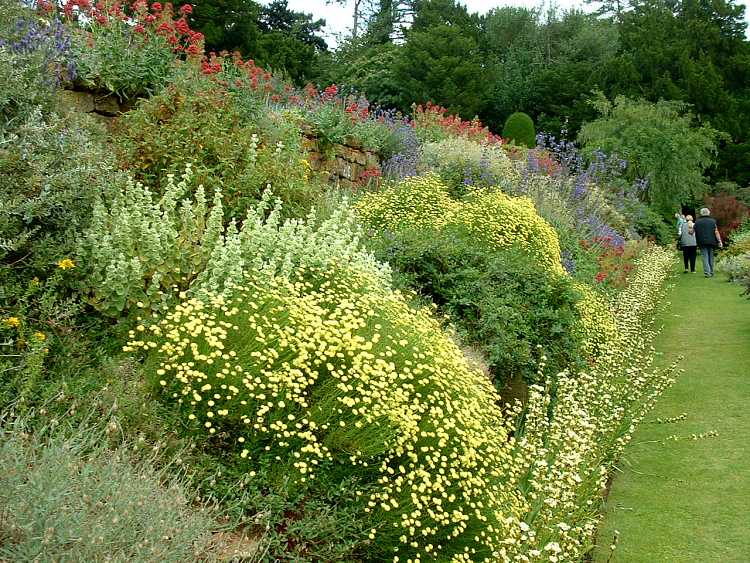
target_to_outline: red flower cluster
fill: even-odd
[[[645,241],[638,243],[632,242],[624,247],[613,244],[612,237],[597,237],[590,243],[580,242],[584,248],[595,248],[595,244],[601,249],[598,254],[599,271],[594,278],[597,283],[605,283],[611,287],[624,288],[628,282],[628,277],[633,268],[636,260],[648,246],[649,242]]]
[[[144,37],[144,42],[149,34],[159,35],[165,38],[175,52],[185,52],[191,55],[203,54],[203,34],[193,31],[190,27],[186,17],[194,11],[191,5],[185,4],[179,10],[180,17],[175,18],[174,9],[171,3],[162,4],[155,1],[150,7],[145,0],[134,0],[128,3],[99,1],[92,6],[92,0],[64,0],[59,4],[46,0],[39,0],[36,7],[45,14],[50,14],[59,8],[64,18],[73,20],[83,17],[85,21],[94,21],[105,28],[118,20],[132,26],[133,31]]]
[[[345,112],[351,116],[352,122],[365,121],[370,117],[369,104],[364,104],[360,101],[358,102],[353,102],[349,104],[345,107]]]
[[[323,91],[322,98],[323,100],[328,101],[333,100],[337,96],[338,92],[338,86],[335,84],[329,86]]]
[[[505,144],[504,138],[492,133],[477,117],[469,121],[463,120],[458,116],[449,114],[447,108],[429,102],[425,105],[418,104],[414,110],[414,127],[433,128],[440,128],[450,135],[465,137],[475,141],[491,144]]]
[[[364,170],[360,175],[360,179],[379,178],[383,175],[379,167],[374,167]]]

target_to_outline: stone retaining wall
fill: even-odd
[[[132,108],[133,103],[123,103],[114,95],[110,94],[104,95],[100,95],[94,92],[74,90],[63,90],[60,94],[60,105],[65,111],[82,113],[86,113],[110,126],[115,118],[120,114],[127,111]]]
[[[325,148],[309,129],[304,129],[303,134],[303,147],[306,152],[306,158],[314,172],[327,173],[329,182],[348,188],[352,188],[367,182],[367,175],[363,176],[366,171],[377,181],[380,175],[380,158],[378,154],[364,149],[354,140],[345,145],[336,144]],[[63,90],[60,95],[60,104],[64,111],[86,113],[101,121],[110,127],[117,116],[131,109],[135,102],[122,103],[115,95],[100,95],[94,92],[78,90]]]
[[[334,145],[326,150],[322,148],[319,139],[309,136],[306,132],[303,142],[303,146],[307,153],[307,159],[312,170],[318,172],[328,172],[329,181],[347,188],[352,188],[367,181],[367,176],[363,177],[364,172],[374,173],[376,180],[380,174],[380,159],[378,154],[364,149],[357,142],[352,142],[346,145]]]

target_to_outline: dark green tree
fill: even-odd
[[[290,10],[286,0],[275,0],[267,6],[262,6],[251,0],[196,0],[191,21],[193,28],[204,33],[207,51],[239,51],[243,56],[253,58],[259,65],[285,71],[295,81],[300,83],[310,78],[318,55],[327,50],[327,45],[319,35],[325,24],[325,20],[314,20],[311,15]]]
[[[255,44],[260,33],[257,22],[261,9],[259,4],[251,0],[196,0],[192,2],[194,10],[190,18],[192,27],[204,34],[206,50],[215,52],[239,50],[244,53],[252,49]]]
[[[680,100],[692,104],[692,110],[701,118],[710,120],[713,126],[728,133],[730,137],[721,143],[717,166],[711,171],[714,178],[745,182],[749,180],[750,167],[745,158],[750,150],[747,124],[750,120],[750,45],[745,36],[744,7],[733,0],[637,0],[630,9],[621,14],[620,23],[621,50],[616,64],[612,65],[604,89],[611,95],[620,94],[643,97],[654,102],[660,99]]]
[[[419,5],[415,15],[413,26],[406,34],[406,42],[399,51],[399,56],[394,66],[394,76],[400,86],[400,107],[407,108],[413,103],[435,102],[466,118],[471,118],[481,113],[487,104],[488,89],[487,84],[487,67],[481,55],[478,42],[480,33],[479,18],[468,14],[465,7],[452,0],[434,0]]]

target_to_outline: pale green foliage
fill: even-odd
[[[727,274],[729,280],[734,282],[739,281],[750,275],[750,252],[731,256],[727,256],[717,261],[716,267],[717,271]]]
[[[168,468],[156,470],[153,463],[134,461],[126,444],[112,451],[106,448],[107,437],[101,429],[82,427],[67,437],[62,431],[33,433],[20,422],[6,422],[0,430],[0,503],[4,509],[0,531],[0,561],[183,561],[211,559],[211,531],[217,527],[208,510],[193,508],[182,481]]]
[[[638,178],[647,179],[649,183],[645,195],[648,201],[662,211],[666,211],[692,198],[699,198],[708,190],[702,174],[714,161],[713,157],[720,134],[708,125],[695,125],[691,113],[686,113],[687,105],[681,102],[663,100],[655,103],[618,96],[612,103],[600,93],[592,103],[601,114],[600,118],[586,124],[581,128],[578,138],[587,153],[599,150],[619,156],[628,162],[627,173],[632,181]]]
[[[79,242],[78,259],[87,275],[85,281],[92,305],[106,314],[116,316],[136,305],[152,310],[162,309],[179,291],[209,290],[213,293],[222,293],[232,286],[241,284],[246,274],[271,278],[276,275],[287,275],[298,266],[325,268],[337,263],[343,263],[387,285],[391,272],[360,246],[361,231],[345,203],[324,220],[319,222],[312,211],[307,219],[282,219],[281,200],[274,200],[270,189],[265,192],[256,207],[250,209],[240,228],[233,219],[225,229],[221,193],[216,191],[212,204],[208,205],[203,187],[198,186],[192,199],[178,200],[189,188],[193,175],[189,165],[179,181],[170,175],[163,197],[159,198],[144,185],[132,181],[109,202],[99,201],[94,209],[92,223]]]
[[[373,255],[362,247],[362,231],[346,199],[325,219],[319,222],[313,209],[305,219],[289,219],[282,221],[281,202],[276,200],[273,208],[266,219],[263,214],[270,202],[271,192],[266,190],[259,205],[248,213],[239,236],[241,256],[256,271],[263,271],[270,275],[290,276],[293,269],[301,266],[323,270],[332,266],[346,264],[357,271],[367,274],[386,286],[391,278],[388,266],[377,261]]]
[[[470,178],[472,185],[495,185],[508,188],[520,180],[520,173],[500,146],[481,144],[462,137],[450,137],[442,141],[427,143],[422,147],[423,159],[426,164],[436,171],[451,188],[455,188],[463,183],[465,179]]]
[[[95,205],[91,224],[79,241],[78,255],[81,264],[87,274],[85,282],[91,297],[91,303],[102,312],[114,316],[140,302],[153,310],[165,305],[171,289],[187,289],[208,264],[217,245],[223,241],[223,215],[220,193],[216,194],[213,205],[209,210],[202,186],[196,190],[194,199],[178,202],[179,196],[185,192],[191,178],[189,166],[179,183],[171,176],[163,197],[157,198],[147,187],[131,181],[108,202],[101,200]]]

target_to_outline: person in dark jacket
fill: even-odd
[[[679,233],[680,237],[680,245],[683,253],[684,267],[684,272],[687,273],[689,268],[691,273],[695,273],[695,269],[697,250],[697,244],[695,230],[695,224],[691,215],[687,215],[685,223],[681,224]]]
[[[700,216],[695,223],[694,229],[697,243],[700,250],[703,264],[704,274],[707,278],[713,276],[714,254],[715,248],[724,246],[723,245],[715,218],[710,217],[710,211],[707,207],[700,209]]]

